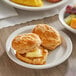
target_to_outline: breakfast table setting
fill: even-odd
[[[11,0],[0,0],[0,76],[76,76],[76,24],[75,20],[76,11],[70,13],[70,12],[66,10],[70,9],[75,8],[71,6],[76,6],[76,0],[62,0],[56,4],[51,4],[47,2],[44,0],[44,5],[40,7],[35,7],[25,6],[18,4],[15,3],[10,1]],[[23,33],[31,33],[31,35],[34,31],[35,33],[36,25],[39,25],[40,23],[43,28],[42,28],[41,32],[45,27],[43,26],[46,26],[50,29],[51,28],[52,30],[52,31],[56,32],[56,37],[57,36],[61,35],[61,41],[62,41],[57,47],[57,48],[52,51],[49,50],[48,55],[46,62],[46,64],[42,63],[45,65],[39,65],[29,64],[27,60],[27,62],[24,62],[24,60],[20,60],[17,55],[16,53],[17,53],[15,48],[18,44],[14,46],[14,44],[13,43],[16,37],[16,36],[18,37],[22,36],[18,34],[22,34],[24,37]],[[50,37],[50,34],[49,34],[46,40],[45,41]],[[68,21],[71,21],[71,22],[70,26],[69,24],[70,22]],[[30,55],[29,57],[31,56],[30,52],[28,55]],[[23,55],[24,57],[24,54],[20,54],[21,56]],[[42,47],[43,45],[41,44],[40,46]],[[39,56],[36,52],[35,54]],[[58,35],[57,33],[58,31],[59,33]],[[33,45],[35,44],[31,45],[31,46],[35,46]],[[49,24],[51,27],[48,26]],[[20,47],[16,48],[19,49]],[[57,32],[55,31],[56,29],[57,31]],[[40,51],[39,54],[41,54]],[[29,0],[24,0],[27,1]],[[48,1],[50,0],[46,0]],[[65,18],[65,22],[64,20]],[[72,21],[70,20],[74,20]],[[30,35],[29,37],[31,37]],[[28,47],[30,48],[32,47]],[[44,49],[46,49],[45,47]],[[30,4],[30,1],[29,2]],[[39,33],[39,30],[38,31]],[[39,41],[38,42],[39,44]],[[23,45],[22,46],[23,48]],[[27,53],[26,54],[27,56]]]

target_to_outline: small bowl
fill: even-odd
[[[64,16],[66,8],[65,6],[60,12],[59,15],[59,19],[61,23],[62,23],[65,28],[74,33],[76,33],[76,29],[74,29],[67,24],[66,24],[64,20]],[[72,6],[72,5],[71,4],[71,6]]]

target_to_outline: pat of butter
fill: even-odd
[[[34,49],[36,50],[32,52],[28,52],[26,55],[26,57],[41,57],[42,55],[42,51],[39,49]]]

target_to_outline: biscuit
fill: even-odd
[[[31,51],[33,51],[33,49],[40,46],[41,44],[41,40],[37,34],[31,33],[24,33],[26,34],[22,34],[15,37],[12,42],[12,48],[14,49],[18,52],[23,54],[24,53]]]
[[[61,44],[61,38],[59,33],[57,32],[59,31],[57,31],[52,27],[46,24],[39,24],[31,31],[34,33],[38,35],[39,35],[40,39],[42,40],[42,44],[41,45],[45,48],[50,50],[54,50],[55,48]]]
[[[26,57],[26,52],[25,54],[21,54],[17,52],[16,55],[17,58],[22,61],[30,64],[38,65],[42,65],[46,63],[47,55],[48,57],[48,51],[42,47],[38,47],[41,49],[42,53],[42,57],[34,57],[32,58]]]

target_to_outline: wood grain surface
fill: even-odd
[[[43,19],[29,22],[20,24],[14,26],[1,29],[0,30],[0,76],[76,76],[76,34],[74,34],[71,32],[65,29],[61,23],[59,22],[58,17],[57,15],[55,16]],[[35,24],[41,24],[39,23],[44,23],[49,24],[55,27],[59,30],[61,30],[68,34],[72,41],[73,45],[73,51],[70,57],[63,63],[53,68],[46,69],[42,70],[38,70],[25,68],[17,64],[10,60],[5,51],[6,51],[5,47],[6,41],[10,34],[17,29],[23,27],[23,26],[27,26]]]

